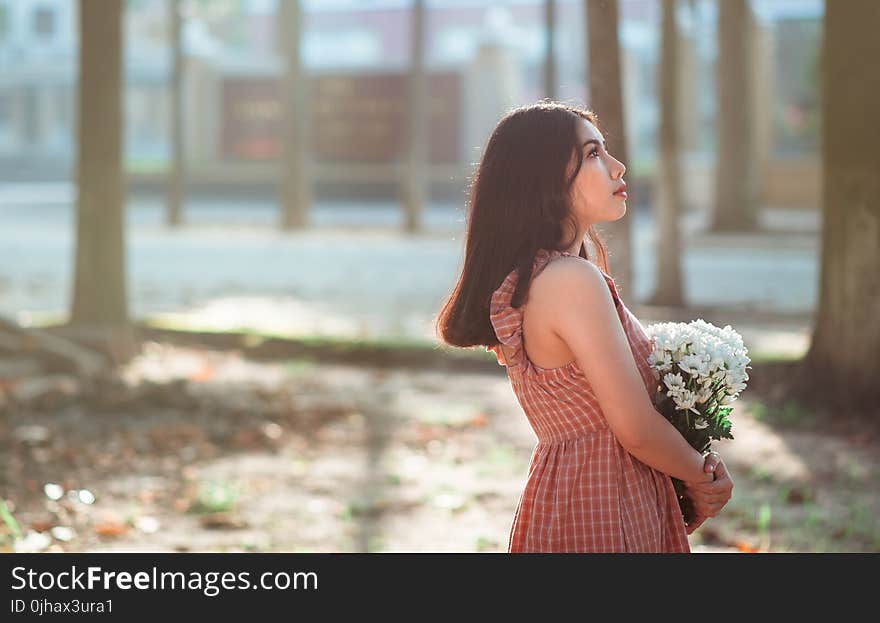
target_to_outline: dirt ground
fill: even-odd
[[[0,421],[0,449],[4,458],[0,491],[21,533],[14,548],[23,551],[158,551],[411,552],[503,552],[535,439],[500,366],[481,371],[375,367],[320,363],[303,360],[252,361],[235,350],[216,350],[151,342],[124,371],[125,385],[24,410],[9,410]],[[730,467],[735,483],[733,498],[722,513],[689,538],[694,552],[880,552],[880,451],[880,436],[856,427],[835,427],[795,403],[772,408],[747,390],[732,414],[734,440],[715,444]],[[6,549],[12,549],[8,520],[0,529],[6,531]]]

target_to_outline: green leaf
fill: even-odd
[[[22,533],[19,525],[8,509],[5,500],[0,499],[0,515],[10,531],[14,538],[21,538]]]

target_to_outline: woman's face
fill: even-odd
[[[606,151],[604,138],[593,124],[585,119],[579,119],[576,126],[578,141],[583,151],[583,163],[572,185],[572,208],[582,230],[594,223],[619,220],[626,213],[626,197],[615,193],[621,186],[626,167]],[[570,162],[569,176],[573,171],[577,161]]]

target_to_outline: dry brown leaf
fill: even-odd
[[[260,433],[250,429],[245,429],[237,432],[234,436],[234,441],[237,446],[252,447],[257,445],[262,441]]]
[[[102,522],[104,523],[97,524],[94,529],[96,534],[107,537],[116,537],[125,534],[128,530],[128,525],[120,522]]]
[[[759,549],[754,547],[748,543],[744,541],[737,541],[735,544],[736,548],[742,553],[759,553],[760,551]]]
[[[189,376],[191,381],[199,383],[200,382],[205,382],[210,380],[214,377],[215,373],[215,368],[209,364],[205,364],[198,370]]]
[[[52,528],[55,524],[54,520],[46,519],[39,519],[31,522],[31,528],[38,532],[44,532]]]
[[[484,427],[488,425],[488,417],[483,413],[479,413],[472,417],[470,422],[472,426],[479,427]]]
[[[218,512],[209,514],[202,516],[200,522],[203,527],[210,529],[240,529],[246,527],[247,523],[241,518],[225,512]]]
[[[425,443],[434,439],[447,437],[446,432],[439,427],[434,425],[423,423],[419,423],[417,426],[417,432],[420,442]]]

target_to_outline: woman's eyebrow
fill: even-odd
[[[583,143],[582,147],[586,147],[588,145],[592,143],[599,144],[599,141],[595,139],[589,139]],[[607,142],[603,141],[602,145],[607,151]]]

